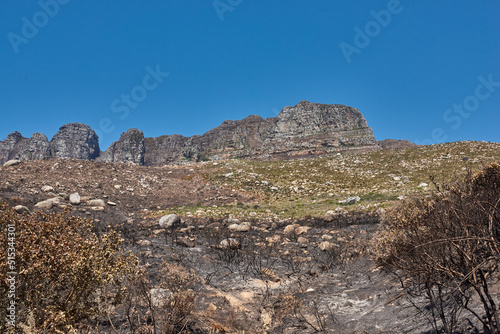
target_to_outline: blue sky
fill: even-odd
[[[140,128],[149,137],[178,133],[187,136],[204,133],[227,119],[241,119],[251,114],[272,118],[285,106],[304,101],[343,104],[358,108],[365,116],[377,139],[407,139],[420,143],[466,140],[482,140],[500,142],[500,2],[496,0],[472,1],[429,1],[237,0],[136,0],[57,0],[23,1],[5,0],[0,3],[0,114],[0,140],[16,129],[28,138],[34,132],[42,132],[51,138],[64,123],[75,122],[87,123],[100,135],[102,151],[130,127]]]

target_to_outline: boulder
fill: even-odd
[[[81,202],[81,198],[79,194],[80,193],[71,193],[69,197],[70,204],[77,205],[79,205]]]
[[[24,213],[31,214],[31,212],[26,206],[18,205],[14,207],[14,209],[17,213],[22,214]]]
[[[181,219],[175,214],[170,214],[162,216],[159,220],[159,223],[160,227],[167,228],[174,228],[180,225],[181,223]]]
[[[88,205],[92,207],[100,207],[104,208],[106,205],[105,201],[101,199],[95,199],[87,202]]]
[[[20,160],[10,160],[6,162],[3,165],[3,167],[7,167],[14,166],[20,164]]]
[[[42,209],[51,209],[53,206],[53,202],[50,200],[44,200],[46,201],[38,202],[39,203],[35,204],[35,208]]]
[[[228,226],[228,230],[232,231],[233,232],[246,232],[250,231],[251,227],[251,223],[247,222],[245,222],[241,224],[232,224]]]

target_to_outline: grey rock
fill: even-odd
[[[10,160],[6,162],[3,165],[3,167],[7,167],[14,166],[20,164],[20,160]]]
[[[19,132],[15,131],[15,132],[9,134],[6,139],[0,142],[0,163],[3,164],[10,160],[19,160],[18,154],[22,149],[23,145],[29,140],[23,137]]]
[[[340,204],[354,204],[360,201],[360,197],[356,196],[352,196],[354,197],[349,197],[345,199],[338,202]]]
[[[77,205],[79,205],[81,202],[81,198],[79,194],[80,193],[71,193],[69,197],[70,204]]]
[[[18,155],[21,160],[42,160],[50,158],[50,146],[49,142],[47,138],[44,134],[38,133],[34,133],[31,138],[24,143],[21,150]]]
[[[137,129],[130,129],[121,135],[119,140],[111,144],[111,145],[101,156],[99,160],[107,162],[127,162],[139,165],[143,165],[144,163],[145,148],[144,143],[144,137],[143,132]]]
[[[181,219],[175,214],[168,214],[170,215],[166,215],[162,216],[159,220],[159,223],[160,227],[165,228],[173,228],[179,226],[181,223]]]
[[[52,139],[50,143],[51,156],[55,158],[72,158],[90,160],[96,159],[100,155],[100,150],[98,141],[98,137],[94,131],[87,125],[79,123],[71,123],[62,126]]]

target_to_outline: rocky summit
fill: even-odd
[[[87,124],[73,123],[62,126],[50,142],[43,134],[36,133],[29,139],[24,137],[18,132],[10,133],[6,139],[0,142],[0,164],[12,159],[23,160],[33,160],[53,158],[74,158],[88,160],[99,160],[107,162],[128,162],[140,165],[160,165],[185,161],[216,160],[232,158],[248,158],[260,160],[270,160],[323,155],[340,151],[369,151],[381,149],[365,119],[360,111],[351,107],[335,104],[329,105],[303,101],[292,107],[287,106],[276,117],[264,119],[256,114],[237,121],[228,120],[202,135],[187,137],[180,135],[166,135],[155,138],[145,138],[141,130],[131,129],[126,132],[104,152],[100,152],[98,136]]]

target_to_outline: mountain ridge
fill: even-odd
[[[408,142],[396,141],[390,145],[380,145],[376,140],[362,113],[356,108],[338,104],[324,104],[302,101],[294,106],[286,106],[276,117],[264,118],[258,115],[250,115],[240,120],[225,120],[218,126],[202,134],[188,137],[176,134],[145,138],[142,131],[133,128],[121,134],[120,139],[114,142],[104,151],[100,150],[98,136],[89,126],[81,123],[70,123],[62,126],[49,142],[44,134],[36,133],[30,138],[26,138],[16,131],[8,135],[6,139],[0,142],[0,164],[12,159],[23,160],[33,160],[55,158],[73,158],[111,162],[127,162],[140,165],[161,165],[188,161],[215,160],[234,158],[246,158],[262,160],[285,159],[323,155],[341,151],[368,151],[384,149],[384,146],[392,148],[404,147],[412,144]]]

